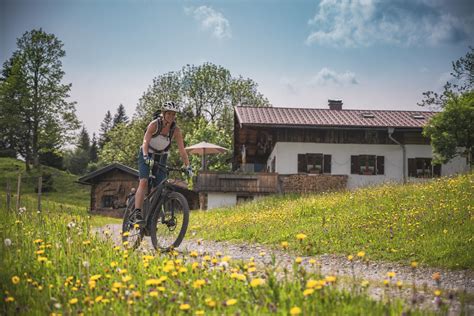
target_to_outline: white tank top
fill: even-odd
[[[168,147],[170,145],[171,141],[168,135],[164,136],[166,135],[159,134],[151,138],[148,151],[150,153],[155,153],[154,149],[158,151],[162,151]],[[155,133],[158,131],[158,122],[157,125],[157,129]],[[151,146],[152,147],[154,148],[152,150]]]
[[[149,145],[149,153],[154,153],[154,149],[158,151],[161,151],[167,148],[170,143],[169,137],[160,134],[158,136],[151,138]],[[153,148],[153,149],[151,148],[152,146]]]

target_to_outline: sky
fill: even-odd
[[[470,46],[474,46],[474,0],[396,0],[392,1],[358,0],[328,0],[316,1],[300,0],[262,1],[238,0],[206,1],[195,0],[177,1],[139,0],[0,0],[0,63],[6,61],[16,49],[16,41],[24,32],[41,28],[48,33],[52,33],[63,42],[66,55],[63,59],[64,83],[72,83],[69,101],[76,101],[77,115],[90,133],[97,133],[107,110],[114,114],[119,104],[123,104],[129,117],[133,115],[139,99],[152,83],[154,78],[169,71],[177,71],[187,64],[197,65],[208,62],[226,67],[235,78],[240,75],[258,82],[260,92],[276,107],[327,108],[327,99],[341,99],[346,109],[421,110],[417,103],[423,99],[422,92],[429,90],[441,91],[443,85],[450,77],[451,63],[466,54]]]

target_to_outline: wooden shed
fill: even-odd
[[[137,188],[138,184],[138,171],[134,169],[119,163],[113,163],[79,178],[78,182],[82,184],[91,185],[90,212],[110,216],[122,216],[126,206],[127,199],[133,189]],[[169,180],[175,190],[183,194],[186,198],[191,209],[195,209],[199,208],[199,199],[197,193],[186,188],[186,183],[176,180]]]
[[[91,185],[90,211],[94,213],[99,213],[104,215],[121,216],[126,205],[126,200],[132,189],[138,187],[138,171],[127,166],[117,163],[113,163],[88,174],[82,177],[78,181],[79,183],[84,184]]]

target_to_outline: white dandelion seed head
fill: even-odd
[[[4,238],[4,243],[6,247],[7,247],[11,246],[12,242],[10,239],[6,238],[5,240]]]

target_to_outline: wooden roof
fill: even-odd
[[[82,184],[92,184],[92,180],[97,177],[102,175],[115,169],[122,171],[138,178],[138,171],[134,169],[119,163],[113,163],[101,168],[96,170],[78,179],[78,182]]]

